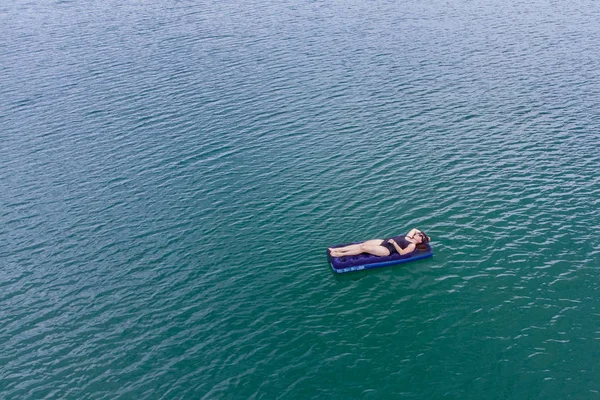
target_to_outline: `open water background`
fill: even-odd
[[[0,399],[399,399],[600,399],[600,53],[600,3],[593,1],[384,1],[263,1],[11,1],[0,4]],[[393,268],[337,276],[331,272],[324,251],[331,244],[392,236],[416,226],[432,236],[435,258]]]

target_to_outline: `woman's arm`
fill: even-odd
[[[401,249],[399,245],[392,239],[391,239],[387,242],[392,243],[396,250],[400,255],[404,255],[409,253],[415,250],[416,247],[414,243],[410,243],[405,249]]]
[[[418,229],[414,228],[412,229],[408,232],[406,236],[410,237],[412,238],[418,231],[419,233]]]

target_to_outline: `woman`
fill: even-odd
[[[389,239],[378,239],[370,240],[357,244],[336,248],[328,248],[332,257],[338,257],[349,256],[366,253],[378,256],[389,256],[395,253],[403,255],[413,252],[419,244],[429,243],[430,239],[427,235],[415,228],[410,230],[407,235],[393,237]]]

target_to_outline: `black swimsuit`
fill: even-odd
[[[385,247],[390,251],[390,255],[391,255],[398,252],[397,251],[395,247],[392,243],[389,243],[389,240],[393,239],[398,245],[402,250],[403,250],[411,244],[413,242],[408,241],[405,236],[397,236],[389,239],[385,239],[381,244],[381,246]]]

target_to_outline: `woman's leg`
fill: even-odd
[[[358,243],[360,244],[355,244],[342,247],[334,248],[329,248],[330,252],[342,253],[351,251],[355,251],[359,249],[362,245],[362,243]]]
[[[380,245],[384,241],[380,239],[375,239],[373,240],[369,240],[361,243],[349,245],[348,246],[333,248],[329,248],[330,252],[342,253],[347,252],[354,252],[360,250],[362,246],[369,245]]]
[[[336,257],[341,257],[346,256],[357,255],[362,253],[366,253],[375,255],[380,256],[387,256],[390,254],[389,250],[385,247],[380,244],[384,241],[380,239],[376,239],[374,240],[370,240],[359,244],[351,245],[340,248],[330,248],[330,252],[331,256]]]

